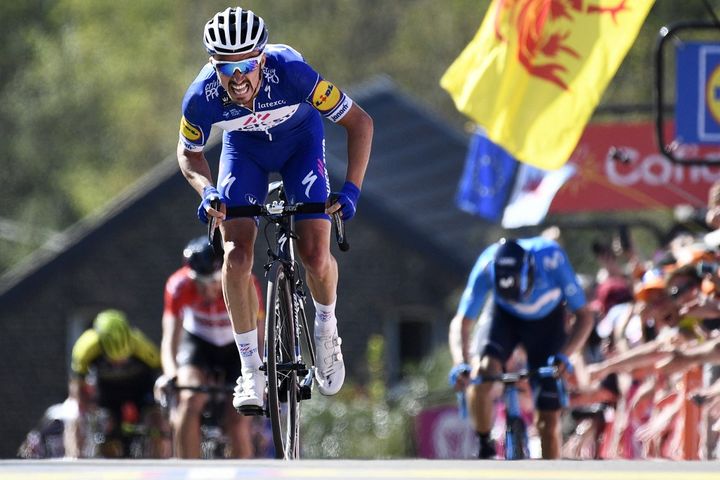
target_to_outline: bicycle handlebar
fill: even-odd
[[[157,403],[164,409],[168,409],[171,396],[182,390],[191,391],[213,395],[223,394],[224,395],[232,393],[234,390],[234,386],[229,384],[221,385],[177,385],[174,380],[161,389],[159,398],[156,393],[156,397]]]
[[[325,213],[326,208],[325,203],[315,202],[288,204],[278,201],[264,205],[252,205],[231,207],[227,209],[227,218],[258,217],[272,218],[289,216],[299,214]],[[345,252],[349,250],[350,246],[347,240],[344,222],[339,211],[331,215],[334,225],[336,241],[341,251]]]
[[[496,382],[507,384],[514,384],[532,377],[543,378],[560,378],[560,373],[559,368],[555,365],[540,367],[534,370],[523,370],[516,372],[503,373],[498,375],[479,375],[472,379],[470,383],[475,385],[483,383]]]
[[[557,379],[561,377],[559,368],[554,365],[541,367],[533,370],[521,370],[517,372],[507,372],[497,375],[479,375],[470,380],[470,385],[478,385],[483,383],[498,382],[507,385],[514,385],[522,380],[528,379],[532,377],[543,378],[552,378]],[[460,417],[467,418],[467,401],[464,391],[457,391],[456,395]]]
[[[232,393],[234,390],[234,385],[200,385],[196,386],[186,385],[172,385],[171,389],[176,390],[184,390],[197,392],[210,394],[221,393]]]

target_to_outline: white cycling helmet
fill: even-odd
[[[204,30],[204,45],[210,55],[220,54],[224,55],[249,53],[257,50],[262,51],[268,40],[268,31],[262,18],[256,15],[250,10],[244,10],[239,7],[230,7],[218,13],[206,23]]]

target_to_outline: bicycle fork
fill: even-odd
[[[509,460],[524,459],[529,458],[527,430],[521,411],[517,388],[513,386],[506,386],[503,392],[506,411],[505,453],[505,457]]]

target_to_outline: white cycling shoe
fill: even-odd
[[[327,396],[334,395],[340,390],[344,382],[345,376],[345,368],[340,346],[342,342],[336,330],[331,335],[315,337],[316,357],[316,370],[315,375],[320,393]]]
[[[233,405],[240,413],[247,414],[261,414],[264,402],[265,378],[263,372],[256,368],[241,368],[242,376],[237,378],[237,384],[234,390],[233,399]]]

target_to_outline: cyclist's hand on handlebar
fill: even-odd
[[[556,353],[555,355],[551,355],[548,359],[547,364],[551,366],[557,366],[560,375],[564,375],[565,373],[570,374],[574,373],[574,368],[570,360],[565,354],[561,353]]]
[[[220,195],[216,188],[212,186],[206,186],[203,190],[203,199],[197,210],[197,214],[200,221],[204,223],[208,223],[208,215],[224,221],[225,215],[225,208],[223,203],[221,203],[221,207],[218,211],[210,205],[214,201],[222,202]]]
[[[167,400],[168,395],[173,388],[176,383],[177,377],[163,374],[158,377],[155,382],[153,390],[155,400],[162,406],[166,406]]]
[[[448,376],[448,381],[451,387],[456,391],[462,391],[469,385],[470,381],[471,366],[466,363],[462,363],[454,366],[451,369]]]
[[[346,180],[340,192],[334,192],[331,198],[335,201],[328,207],[327,212],[328,214],[332,214],[340,210],[342,219],[346,221],[351,219],[355,215],[357,203],[360,195],[360,189],[354,184]]]

